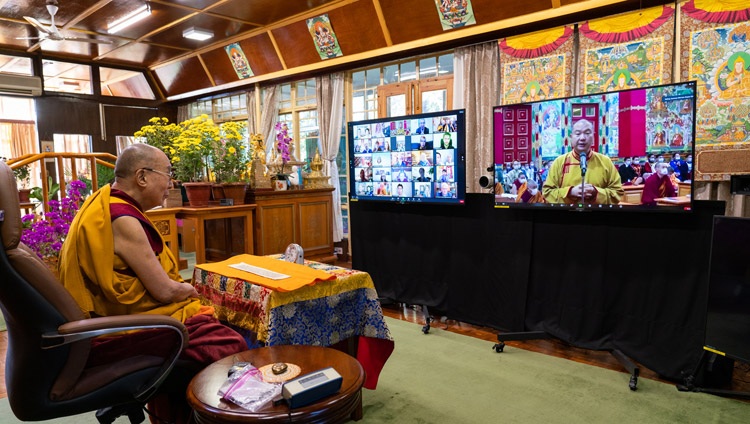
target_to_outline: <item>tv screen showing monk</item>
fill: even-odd
[[[671,212],[691,210],[696,107],[696,82],[686,82],[589,95],[500,106],[493,107],[495,196],[495,205],[499,208],[524,207],[600,210],[646,209]]]

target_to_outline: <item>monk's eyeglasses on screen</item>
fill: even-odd
[[[160,174],[165,176],[169,178],[170,179],[174,179],[174,172],[172,171],[168,173],[161,171],[156,170],[151,168],[147,168],[145,167],[143,168],[139,168],[141,169]]]

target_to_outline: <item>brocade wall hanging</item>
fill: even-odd
[[[668,6],[659,6],[652,8],[585,22],[579,26],[580,33],[578,89],[578,94],[589,94],[665,84],[672,82],[672,69],[674,22],[674,9]]]
[[[698,105],[696,113],[696,176],[698,180],[711,181],[728,180],[731,174],[750,174],[750,3],[746,0],[691,0],[681,4],[680,26],[681,30],[681,77],[686,80],[696,80],[698,84]]]

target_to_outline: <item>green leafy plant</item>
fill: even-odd
[[[221,139],[216,141],[211,153],[211,158],[216,182],[238,182],[247,179],[247,167],[249,162],[248,147],[245,134],[247,124],[243,121],[237,122],[226,122],[220,125],[220,129]]]
[[[13,169],[13,172],[16,178],[21,184],[21,189],[26,189],[30,183],[30,172],[29,165],[26,165]]]

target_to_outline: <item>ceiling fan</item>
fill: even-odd
[[[72,37],[63,36],[55,24],[55,16],[58,11],[58,7],[57,0],[47,0],[46,7],[51,17],[51,22],[49,26],[43,24],[33,17],[24,16],[25,20],[38,29],[40,33],[38,37],[19,37],[18,39],[38,40],[41,42],[46,40],[61,41],[69,41],[104,44],[112,44],[112,41],[108,40],[100,40],[92,38]]]

